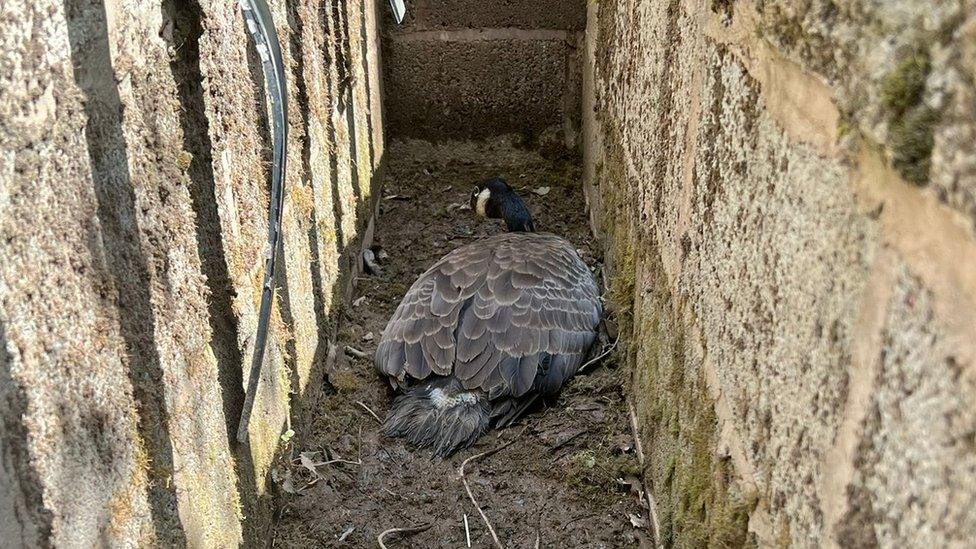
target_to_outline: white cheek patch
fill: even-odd
[[[486,217],[486,203],[490,196],[490,189],[485,188],[477,195],[476,210],[477,214]]]

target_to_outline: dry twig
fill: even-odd
[[[576,374],[578,375],[584,372],[586,368],[608,356],[616,347],[619,340],[619,335],[610,346],[607,348],[599,355],[588,361],[582,365],[578,368]]]
[[[496,545],[500,549],[504,549],[504,546],[499,539],[487,516],[475,498],[468,482],[465,476],[465,468],[468,463],[489,456],[502,450],[513,444],[520,438],[527,428],[526,426],[510,441],[500,446],[495,448],[470,457],[464,460],[459,469],[459,475],[470,500],[475,507],[489,531]]]
[[[401,534],[408,534],[421,532],[431,528],[432,524],[424,524],[410,527],[396,528],[392,528],[384,531],[377,536],[377,543],[381,549],[388,549],[384,542],[384,539],[387,535],[396,533]]]
[[[356,348],[348,345],[346,345],[344,349],[346,354],[352,356],[356,358],[365,359],[369,357],[367,353]]]
[[[645,460],[645,458],[642,447],[642,443],[639,435],[638,422],[635,410],[633,404],[628,400],[627,402],[632,432],[634,438],[636,451],[639,463],[643,467]]]
[[[315,467],[340,463],[352,465],[361,466],[362,464],[361,460],[354,461],[342,459],[332,459],[327,461],[311,464]]]
[[[650,517],[651,532],[655,547],[662,547],[660,540],[660,526],[656,510],[657,506],[656,501],[648,488],[644,488],[644,495],[647,502],[648,510]],[[629,400],[627,401],[633,437],[635,441],[635,448],[638,458],[640,464],[643,469],[645,459],[640,438],[637,417],[633,404]]]
[[[356,401],[355,403],[367,411],[376,421],[382,425],[383,423],[379,416],[371,409],[364,403],[360,401]]]

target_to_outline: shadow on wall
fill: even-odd
[[[212,150],[209,123],[206,115],[199,56],[199,40],[203,32],[202,24],[203,10],[196,0],[164,0],[163,5],[164,11],[171,19],[174,29],[171,45],[177,53],[170,65],[174,80],[177,84],[180,107],[180,122],[184,140],[184,149],[191,155],[187,171],[190,181],[190,193],[195,219],[198,253],[210,293],[208,309],[212,338],[210,342],[217,360],[228,437],[233,438],[236,433],[236,418],[240,417],[244,399],[241,365],[242,357],[238,344],[238,325],[232,310],[232,288],[221,240],[220,223],[215,192]]]
[[[199,42],[203,32],[204,11],[197,0],[162,0],[163,14],[172,21],[173,31],[170,45],[176,53],[171,59],[170,68],[177,90],[180,107],[179,114],[185,150],[190,156],[186,172],[190,180],[189,188],[194,218],[198,255],[209,293],[208,318],[211,331],[210,345],[216,359],[227,438],[233,449],[237,488],[241,498],[243,515],[251,519],[244,522],[246,538],[253,537],[256,532],[248,530],[269,520],[256,503],[256,478],[250,452],[236,444],[236,432],[245,397],[242,366],[244,360],[239,345],[238,322],[232,308],[233,290],[223,245],[214,179],[212,145],[202,83]],[[270,163],[270,148],[264,160]]]
[[[64,7],[67,19],[75,82],[85,96],[86,130],[88,151],[101,231],[101,242],[96,237],[90,240],[92,256],[105,260],[107,280],[112,280],[117,293],[120,330],[125,342],[129,377],[139,412],[139,430],[152,460],[149,476],[149,497],[153,522],[159,542],[169,545],[186,543],[178,517],[175,492],[164,488],[173,468],[172,449],[167,425],[160,358],[154,344],[155,322],[150,300],[150,278],[146,256],[142,249],[136,211],[136,200],[130,175],[128,158],[122,125],[122,106],[112,67],[105,8],[101,1],[75,2],[65,0]]]
[[[27,398],[20,386],[12,380],[10,369],[12,361],[7,351],[7,343],[4,324],[0,321],[0,538],[12,545],[30,547],[39,546],[50,537],[52,514],[43,507],[42,484],[30,462],[30,457],[27,445],[28,431],[21,420],[27,413]]]
[[[301,42],[304,35],[304,22],[297,10],[297,6],[291,5],[292,11],[289,18],[290,44],[291,52],[295,59],[295,71],[292,76],[303,135],[301,158],[302,186],[312,186],[311,145],[311,117],[307,87],[303,77],[306,65]],[[329,320],[329,313],[336,311],[341,304],[333,293],[333,301],[327,308],[323,298],[324,290],[321,263],[318,259],[320,247],[318,210],[313,209],[307,235],[312,259],[310,269],[312,288],[312,304],[318,337],[317,346],[313,353],[313,367],[324,365],[329,358],[330,354],[328,334],[332,332]],[[334,167],[330,173],[329,184],[333,191],[333,196],[337,196],[338,180]],[[301,385],[296,372],[292,380],[292,390],[300,393]],[[326,85],[332,98],[332,79],[325,78]],[[325,28],[323,10],[320,9],[318,22]],[[341,231],[340,217],[335,217],[335,230]],[[332,125],[328,123],[329,138],[333,141],[334,129]],[[342,246],[340,239],[336,244],[341,258]],[[334,163],[336,155],[330,155]],[[338,207],[334,200],[333,208]],[[279,263],[284,267],[285,261]]]

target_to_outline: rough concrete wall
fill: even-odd
[[[575,146],[579,130],[581,38],[585,23],[585,1],[533,1],[477,2],[470,0],[424,0],[408,3],[407,16],[400,27],[387,15],[384,30],[385,79],[390,135],[431,139],[483,137],[507,133],[523,134],[530,140],[546,133],[545,139]]]
[[[283,251],[271,343],[247,446],[234,442],[256,327],[266,238],[270,147],[261,73],[237,3],[176,0],[152,3],[87,0],[78,2],[6,2],[0,18],[5,55],[0,64],[0,348],[0,538],[18,545],[103,545],[226,546],[258,542],[269,533],[269,469],[291,414],[301,413],[300,398],[321,377],[337,315],[365,241],[383,149],[376,6],[370,1],[271,1],[289,75],[290,134]]]
[[[57,545],[81,545],[89,541],[150,540],[152,531],[145,453],[139,442],[137,414],[130,373],[123,362],[127,347],[120,321],[112,270],[105,253],[104,232],[97,217],[101,206],[85,134],[84,94],[75,83],[72,69],[74,52],[65,13],[60,2],[8,2],[3,4],[4,36],[3,96],[0,100],[0,139],[3,147],[0,190],[0,342],[0,390],[3,394],[3,483],[18,489],[5,494],[3,539],[34,546],[45,540]]]
[[[589,8],[584,76],[584,149],[591,220],[607,244],[610,293],[625,340],[624,357],[634,368],[634,391],[664,544],[677,546],[736,545],[751,540],[762,545],[833,546],[961,546],[971,542],[976,523],[976,239],[973,211],[976,117],[975,5],[964,2],[691,1],[651,2],[602,2]]]

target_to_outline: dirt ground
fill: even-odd
[[[283,491],[274,537],[274,547],[377,547],[377,535],[389,528],[431,524],[425,532],[385,537],[387,547],[468,547],[463,517],[467,516],[472,548],[493,546],[487,529],[466,494],[457,470],[465,458],[519,439],[499,452],[468,464],[465,472],[472,490],[506,547],[630,547],[647,544],[646,514],[637,497],[639,472],[622,385],[625,373],[614,369],[612,357],[571,382],[554,405],[531,413],[510,429],[489,432],[473,447],[444,460],[432,458],[429,450],[415,450],[379,434],[379,423],[366,408],[384,418],[393,396],[372,367],[372,356],[385,324],[409,286],[427,267],[450,250],[483,236],[504,230],[500,223],[478,219],[469,210],[460,210],[475,183],[493,175],[505,177],[528,202],[538,229],[568,237],[582,252],[584,259],[599,271],[599,261],[587,227],[578,165],[564,160],[548,160],[501,140],[488,143],[454,143],[435,145],[417,141],[393,143],[387,151],[389,164],[375,243],[382,248],[382,272],[358,279],[354,305],[345,312],[340,331],[339,349],[349,345],[366,353],[368,357],[343,356],[328,374],[326,388],[307,425],[293,425],[292,464],[284,463],[275,474]]]

